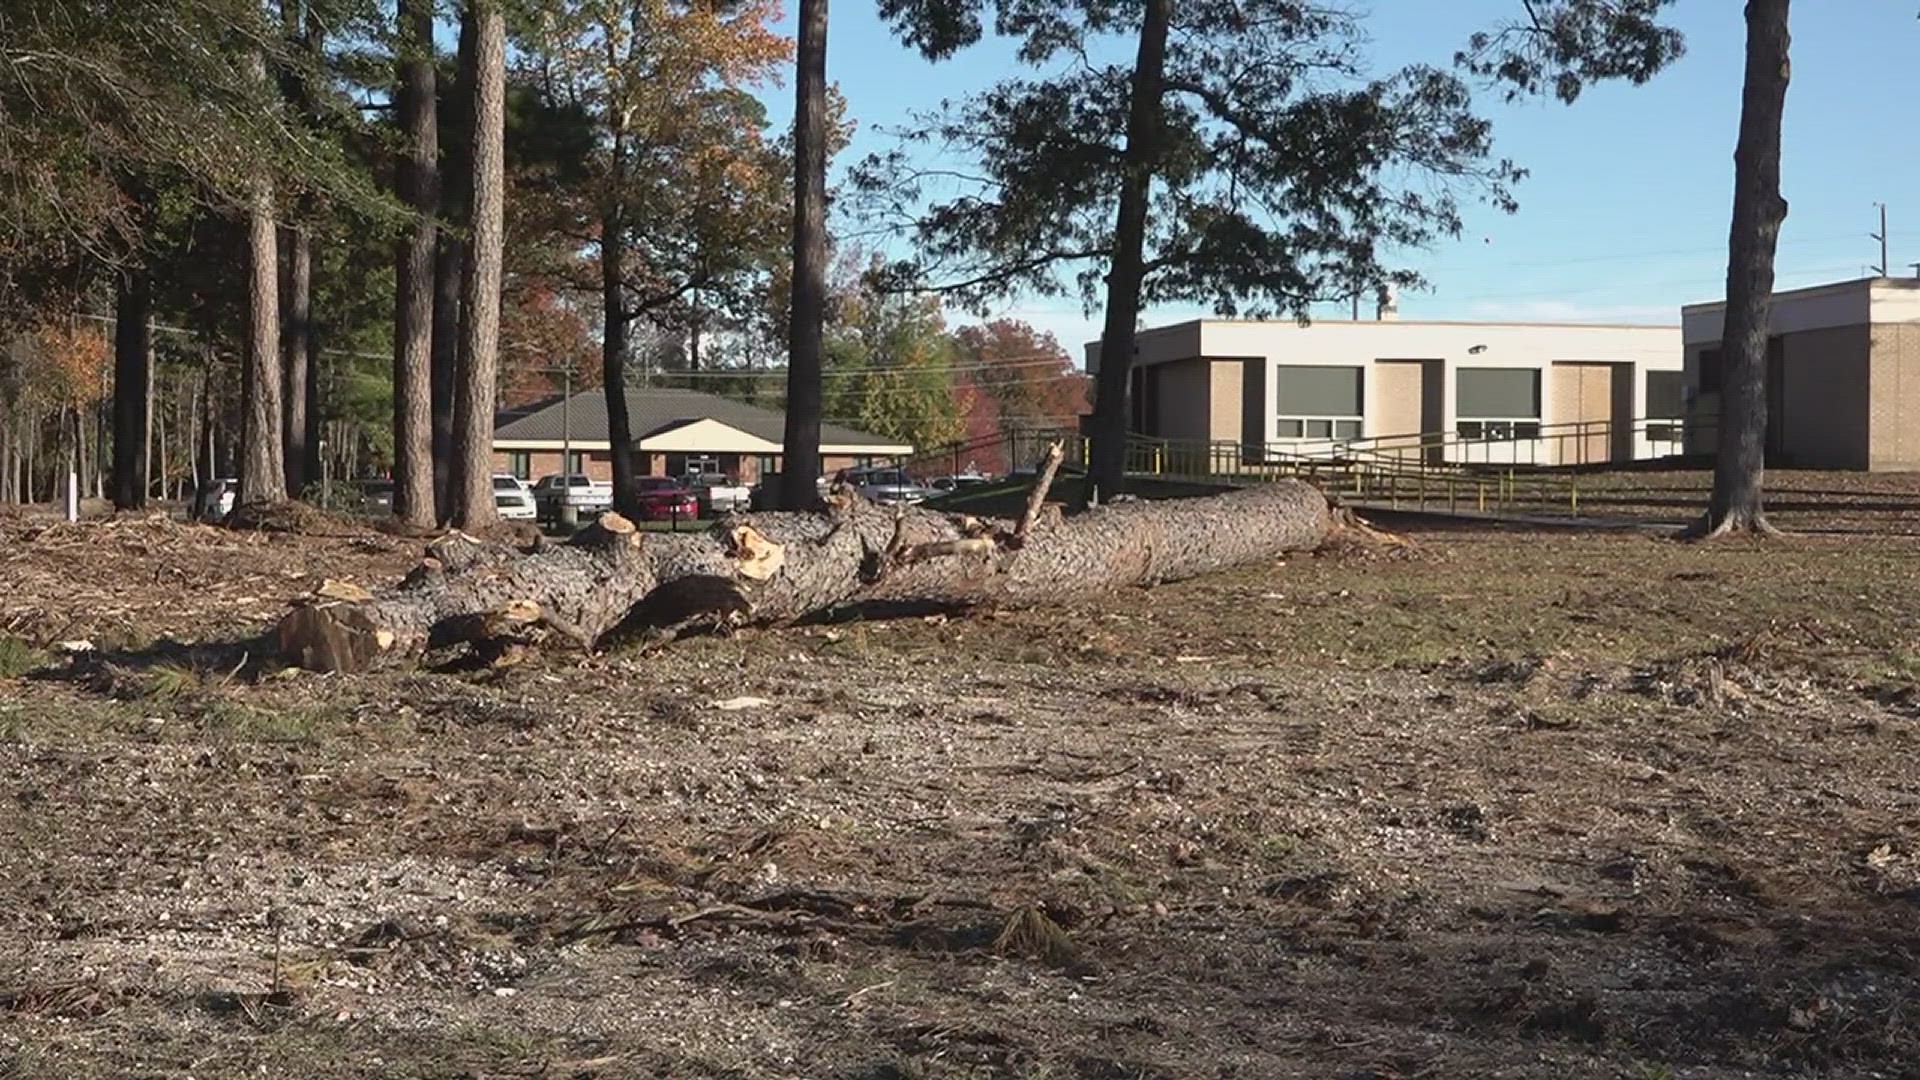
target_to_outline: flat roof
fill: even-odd
[[[1772,301],[1801,299],[1865,289],[1883,288],[1888,289],[1920,289],[1920,278],[1865,277],[1787,290],[1777,290],[1770,295]],[[1727,301],[1721,300],[1688,303],[1681,308],[1683,313],[1723,309]]]
[[[1381,327],[1385,328],[1410,326],[1539,329],[1559,329],[1671,330],[1679,327],[1679,323],[1556,322],[1528,321],[1378,319],[1315,319],[1303,324],[1291,319],[1202,318],[1138,330],[1136,337],[1211,325],[1247,325],[1290,326],[1296,329],[1311,329],[1319,325]]]

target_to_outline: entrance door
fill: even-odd
[[[1375,363],[1373,394],[1367,402],[1369,434],[1384,437],[1375,444],[1382,452],[1399,454],[1409,459],[1424,458],[1435,462],[1440,452],[1439,443],[1444,439],[1442,402],[1443,362],[1439,360],[1382,360]]]
[[[1597,464],[1631,457],[1632,365],[1606,362],[1555,362],[1552,366],[1550,434],[1554,444],[1554,461],[1559,464]]]

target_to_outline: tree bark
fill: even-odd
[[[1068,518],[1042,515],[1022,540],[1011,522],[989,522],[926,510],[883,507],[838,492],[825,512],[774,512],[724,521],[702,534],[640,534],[617,513],[584,531],[573,542],[527,554],[451,534],[408,579],[382,596],[301,604],[280,623],[277,641],[284,656],[310,668],[352,671],[445,645],[553,638],[589,647],[614,630],[783,623],[810,617],[1038,605],[1083,593],[1183,579],[1319,547],[1340,525],[1320,491],[1302,482],[1282,481],[1211,498],[1118,504]]]
[[[616,512],[632,516],[638,511],[634,446],[624,380],[629,324],[625,309],[624,268],[625,242],[617,192],[610,210],[603,215],[601,253],[603,300],[603,330],[602,353],[603,387],[613,479],[613,502]],[[616,133],[615,158],[622,152],[620,136]],[[562,473],[570,471],[563,462]]]
[[[167,496],[166,481],[168,458],[166,411],[157,377],[156,366],[149,351],[149,360],[146,366],[147,383],[144,428],[146,436],[147,455],[142,472],[142,488],[150,498],[156,495],[156,473],[158,480],[157,497],[164,500]]]
[[[305,372],[306,386],[306,404],[305,419],[306,425],[304,474],[310,482],[319,480],[323,474],[321,448],[325,402],[321,393],[321,367],[325,328],[317,322],[309,326]]]
[[[254,182],[248,222],[250,278],[249,297],[250,326],[245,373],[245,398],[242,411],[242,452],[239,499],[241,503],[275,502],[286,499],[285,474],[282,452],[282,417],[278,297],[278,257],[272,181],[263,176]],[[264,82],[264,63],[256,56],[254,62]]]
[[[433,0],[401,0],[397,13],[401,52],[398,107],[407,142],[407,153],[400,171],[399,196],[417,216],[407,235],[397,244],[394,349],[394,421],[395,464],[394,513],[405,524],[426,527],[440,519],[435,496],[434,362],[437,213],[439,206],[437,95],[432,38]]]
[[[436,519],[446,522],[451,512],[453,445],[454,389],[458,380],[461,324],[460,300],[465,264],[463,239],[448,233],[443,201],[442,228],[437,239],[435,257],[430,386],[432,474]]]
[[[282,231],[288,245],[286,268],[282,345],[282,448],[286,490],[290,496],[297,498],[304,492],[309,479],[306,474],[307,448],[307,400],[309,345],[311,330],[311,240],[309,231],[303,226],[293,226]]]
[[[440,212],[435,261],[432,370],[432,419],[435,497],[438,520],[445,522],[451,519],[454,482],[454,434],[455,396],[464,356],[462,296],[468,247],[465,232],[471,223],[470,193],[472,170],[472,109],[477,57],[477,20],[462,17],[457,45],[454,83],[440,95],[447,105],[446,119],[440,126]]]
[[[477,20],[471,187],[472,223],[462,300],[464,357],[455,390],[454,459],[451,522],[460,529],[476,529],[497,520],[491,466],[502,265],[504,194],[503,158],[505,30],[499,0],[470,0],[466,18]]]
[[[1785,100],[1790,78],[1789,0],[1749,0],[1746,9],[1747,30],[1746,59],[1739,136],[1735,154],[1735,182],[1722,338],[1723,380],[1713,489],[1706,517],[1691,531],[1711,537],[1735,533],[1775,533],[1763,511],[1763,493],[1767,415],[1767,362],[1771,300],[1778,235],[1789,209],[1780,189],[1781,134]]]
[[[827,116],[826,58],[829,0],[800,0],[796,71],[795,162],[792,296],[789,320],[789,357],[780,502],[788,510],[802,510],[817,505],[823,399],[822,366],[828,248],[825,215]]]
[[[1129,420],[1128,395],[1145,269],[1145,243],[1152,188],[1162,141],[1165,55],[1172,13],[1172,0],[1147,0],[1132,80],[1123,179],[1117,211],[1114,247],[1109,263],[1106,304],[1090,436],[1089,478],[1097,496],[1112,497],[1123,485]]]
[[[15,433],[13,410],[0,399],[0,504],[11,504],[17,502],[16,488],[17,480],[15,464]]]
[[[151,409],[151,281],[145,267],[131,268],[118,277],[116,295],[112,416],[112,501],[116,510],[140,510],[146,507]]]

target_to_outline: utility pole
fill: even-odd
[[[1877,277],[1887,277],[1889,268],[1888,247],[1887,207],[1884,202],[1878,202],[1874,205],[1878,207],[1880,228],[1878,233],[1869,233],[1869,237],[1878,241],[1880,245],[1880,263],[1873,268]]]

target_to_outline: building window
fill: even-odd
[[[1646,376],[1646,437],[1650,442],[1669,443],[1682,441],[1681,421],[1685,414],[1684,373],[1677,371],[1647,371]]]
[[[1456,372],[1456,431],[1462,439],[1481,439],[1495,441],[1536,439],[1540,437],[1541,380],[1539,369],[1507,368],[1459,368]]]
[[[511,451],[506,454],[508,470],[513,476],[522,480],[527,480],[531,478],[531,453],[526,451]]]
[[[779,471],[779,460],[777,455],[767,454],[758,455],[758,476],[763,477],[771,475],[777,475]]]
[[[1361,436],[1364,398],[1364,368],[1357,366],[1307,366],[1281,365],[1274,369],[1276,414],[1275,437],[1279,439],[1353,439]]]
[[[584,474],[587,470],[587,454],[583,451],[571,451],[568,455],[568,465],[564,472],[570,475]]]
[[[1697,373],[1697,390],[1702,393],[1709,393],[1721,391],[1723,383],[1723,362],[1722,349],[1718,346],[1704,349],[1698,354]]]
[[[682,476],[701,473],[715,473],[721,471],[719,458],[710,454],[670,453],[665,456],[666,475],[671,476]]]

